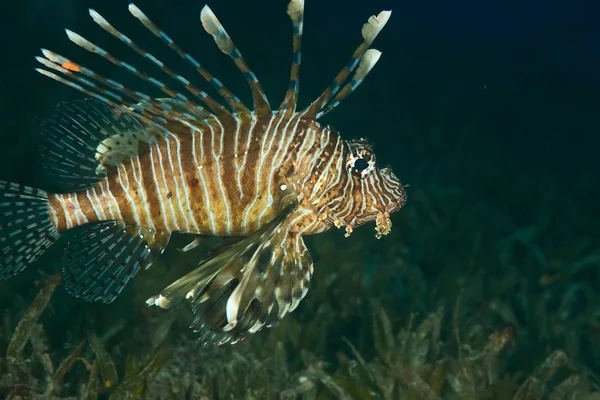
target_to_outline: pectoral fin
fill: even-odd
[[[169,308],[186,298],[191,302],[195,317],[191,327],[201,334],[201,340],[220,344],[236,342],[257,331],[276,322],[295,309],[307,292],[313,270],[312,260],[302,238],[289,232],[287,228],[292,215],[298,210],[295,204],[287,207],[270,223],[249,237],[227,241],[196,269],[164,289],[160,294],[149,299],[146,303],[164,308]]]

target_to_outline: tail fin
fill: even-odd
[[[40,256],[55,242],[59,234],[51,222],[48,209],[48,197],[44,191],[9,182],[0,181],[0,280],[5,280],[19,273]]]

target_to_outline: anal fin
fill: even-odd
[[[126,285],[142,267],[147,268],[156,256],[163,251],[170,237],[169,233],[161,232],[135,226],[130,226],[114,221],[103,221],[82,226],[66,247],[62,273],[65,289],[71,294],[89,301],[101,301],[109,304],[117,297]]]
[[[167,287],[158,295],[147,300],[148,305],[156,305],[167,309],[186,299],[191,303],[195,316],[191,328],[200,333],[202,341],[220,344],[236,342],[255,332],[280,320],[289,312],[293,311],[307,292],[313,270],[312,260],[301,236],[291,233],[287,226],[297,208],[295,202],[283,210],[275,219],[251,236],[229,240],[217,247],[211,256],[196,269]]]

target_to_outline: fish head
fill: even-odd
[[[406,201],[406,192],[405,187],[395,175],[389,166],[378,168],[372,145],[368,143],[366,139],[362,139],[347,141],[348,149],[345,165],[345,172],[354,184],[349,186],[350,190],[343,194],[346,201],[352,202],[349,214],[346,210],[343,216],[339,216],[336,225],[346,225],[346,231],[348,235],[355,227],[371,221],[376,221],[377,238],[387,234],[391,227],[390,215],[402,208]],[[333,215],[334,221],[337,216]],[[341,206],[340,211],[345,207]]]

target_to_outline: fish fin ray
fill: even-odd
[[[42,145],[44,169],[67,191],[78,191],[93,187],[106,176],[104,165],[116,166],[137,153],[139,145],[150,142],[155,134],[162,134],[162,131],[146,124],[134,116],[94,99],[86,99],[61,104],[42,125],[43,140]]]
[[[250,68],[241,53],[235,45],[223,26],[207,4],[201,11],[201,21],[205,31],[211,35],[215,41],[218,47],[221,51],[232,59],[237,67],[242,73],[246,79],[252,93],[254,105],[256,115],[263,116],[271,114],[271,108],[263,89],[255,74]]]
[[[301,60],[301,44],[303,32],[304,10],[304,0],[291,0],[288,5],[287,12],[293,24],[293,53],[289,87],[282,103],[279,109],[284,109],[289,113],[295,112],[297,106],[299,91],[299,75]]]
[[[160,103],[168,105],[171,109],[182,114],[189,113],[201,121],[209,118],[214,117],[214,114],[205,109],[199,108],[190,109],[187,104],[177,99],[169,98],[159,98],[157,99]]]
[[[137,19],[152,33],[167,45],[171,49],[192,66],[219,94],[228,104],[233,111],[238,112],[249,112],[246,106],[230,91],[217,79],[209,72],[193,57],[178,46],[173,39],[172,39],[146,16],[136,5],[130,2],[129,9],[130,13]],[[219,105],[214,104],[210,107],[218,115],[222,113],[228,113],[226,109]]]
[[[220,344],[237,342],[267,326],[274,324],[295,308],[306,294],[313,271],[312,261],[301,236],[292,234],[285,226],[293,212],[298,208],[295,203],[287,207],[272,221],[250,236],[226,241],[214,251],[212,256],[206,260],[196,269],[164,289],[160,294],[149,299],[146,303],[164,308],[169,308],[186,299],[190,301],[195,317],[191,327],[201,335],[201,341]]]
[[[357,47],[348,63],[341,70],[327,89],[309,106],[304,111],[307,116],[311,116],[316,117],[338,93],[348,78],[359,65],[365,54],[377,36],[386,24],[391,16],[391,11],[382,11],[376,16],[371,16],[368,21],[363,26],[361,32],[364,41]]]
[[[158,232],[135,226],[130,226],[118,221],[102,221],[80,227],[65,249],[64,264],[62,275],[65,288],[70,294],[88,301],[101,301],[109,304],[119,295],[126,285],[137,273],[142,268],[147,268],[166,245],[170,236],[168,233]]]
[[[183,95],[172,89],[160,81],[117,59],[104,50],[93,44],[74,32],[69,32],[70,39],[87,50],[101,55],[113,63],[125,69],[139,78],[148,82],[157,87],[164,93],[178,100],[186,105],[189,112],[182,112],[172,109],[170,105],[140,91],[134,90],[115,80],[107,78],[86,67],[52,51],[42,49],[43,57],[36,57],[36,60],[44,66],[65,76],[61,77],[50,71],[43,69],[35,69],[40,73],[89,95],[115,108],[134,115],[148,123],[163,127],[169,127],[168,122],[172,123],[197,126],[201,121],[195,115],[197,109],[204,110],[201,106],[192,102]]]
[[[44,191],[5,181],[0,181],[0,280],[5,280],[19,273],[43,254],[59,237],[59,233],[50,220],[48,198]]]
[[[343,87],[326,107],[324,106],[317,114],[316,118],[319,119],[331,111],[341,103],[345,99],[349,97],[360,85],[378,61],[381,55],[381,52],[375,49],[368,49],[362,57],[360,62],[351,80]]]
[[[108,22],[104,17],[94,10],[90,8],[89,13],[93,20],[104,30],[121,41],[138,54],[160,69],[171,78],[183,86],[191,94],[209,107],[214,113],[219,114],[227,112],[221,105],[205,92],[193,85],[189,80],[175,72],[162,61],[140,47],[132,40]],[[134,8],[129,9],[137,19],[143,19],[152,26],[152,32],[157,30],[163,34],[137,7],[133,6],[138,12],[134,13]],[[199,105],[195,105],[180,93],[176,93],[175,97],[186,104],[188,109],[192,110],[197,108],[204,109]],[[123,67],[131,72],[134,72],[130,65],[120,62],[113,57],[109,58],[103,53],[99,53],[109,60],[119,66]],[[95,48],[86,47],[91,51],[98,52]],[[142,79],[146,80],[147,74],[141,74]],[[150,78],[150,82],[157,82],[155,78]]]

